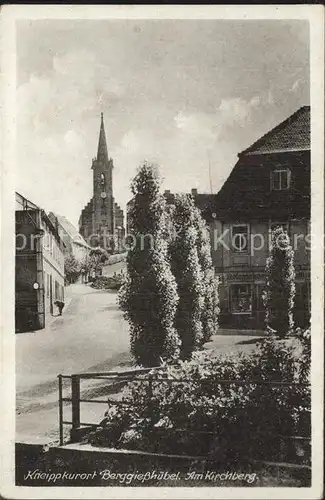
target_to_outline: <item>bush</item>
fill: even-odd
[[[269,330],[277,333],[278,337],[283,337],[293,329],[293,312],[295,292],[295,271],[293,262],[294,256],[293,250],[289,243],[289,239],[287,234],[282,227],[278,227],[272,233],[272,239],[270,253],[266,265],[266,288],[263,299],[266,310],[266,324]]]
[[[257,385],[251,381],[284,381],[291,384],[309,382],[309,370],[302,369],[301,353],[304,349],[303,342],[299,339],[277,342],[272,338],[261,343],[256,351],[251,354],[241,354],[211,357],[211,353],[203,352],[195,353],[191,361],[180,361],[175,365],[163,366],[158,370],[142,376],[143,382],[135,381],[129,383],[122,397],[123,405],[111,404],[99,428],[89,436],[89,441],[94,444],[158,452],[215,456],[226,463],[251,457],[257,459],[274,459],[280,456],[279,434],[310,436],[310,388],[301,385],[288,387],[280,386]],[[228,384],[219,384],[221,380],[234,381]],[[310,365],[310,357],[304,368]]]
[[[131,351],[137,363],[143,366],[157,366],[164,360],[174,360],[178,358],[180,342],[174,327],[174,320],[178,298],[175,280],[171,272],[167,251],[167,243],[163,237],[166,223],[165,214],[165,198],[159,194],[160,182],[158,172],[152,165],[144,164],[134,179],[131,188],[134,196],[129,211],[129,220],[131,230],[135,239],[135,243],[129,251],[127,257],[127,274],[125,283],[120,291],[119,300],[121,308],[130,326]]]
[[[119,290],[123,284],[124,280],[123,276],[119,275],[118,275],[114,277],[102,277],[104,276],[97,277],[92,281],[91,286],[93,288],[98,289],[102,289]]]
[[[123,253],[121,253],[110,255],[107,262],[109,265],[114,264],[120,262],[124,262],[126,261],[126,257],[127,253],[125,252]]]

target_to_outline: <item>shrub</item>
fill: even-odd
[[[272,233],[272,238],[270,252],[266,265],[266,289],[264,293],[264,304],[266,308],[266,324],[269,330],[276,332],[279,337],[283,337],[291,331],[293,327],[293,311],[295,292],[295,273],[293,261],[294,257],[294,253],[292,248],[289,243],[289,239],[287,234],[282,227],[278,227]]]
[[[99,429],[90,435],[89,440],[94,444],[103,444],[116,447],[141,449],[147,451],[214,456],[226,463],[244,459],[249,456],[253,458],[275,459],[280,453],[279,434],[295,434],[308,436],[310,432],[310,387],[298,386],[271,386],[262,384],[268,381],[284,381],[291,384],[308,380],[302,373],[301,355],[302,343],[299,339],[278,342],[271,338],[260,344],[257,350],[251,354],[219,355],[213,357],[208,352],[196,352],[190,361],[180,361],[175,365],[164,365],[160,369],[141,376],[143,380],[129,383],[122,397],[123,406],[111,404]],[[221,384],[221,380],[228,380],[233,383]],[[261,381],[259,385],[252,381]]]
[[[120,305],[130,326],[131,351],[138,364],[145,366],[158,366],[162,360],[174,360],[178,358],[180,341],[174,327],[174,320],[178,298],[175,280],[171,272],[167,251],[167,243],[163,237],[166,222],[165,217],[165,200],[159,193],[160,181],[157,169],[151,165],[145,163],[139,170],[132,183],[131,189],[134,196],[128,213],[130,225],[135,241],[127,255],[127,274],[125,283],[120,291],[119,298]]]
[[[124,279],[122,275],[116,275],[118,276],[109,277],[99,276],[101,277],[96,277],[91,284],[91,287],[97,289],[119,290],[121,287],[124,281]]]

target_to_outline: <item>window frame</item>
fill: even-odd
[[[289,168],[275,168],[277,169],[271,171],[271,191],[285,191],[289,189],[290,188],[291,180],[291,172]],[[286,178],[287,180],[286,187],[282,187],[281,180],[281,173],[283,173],[284,171],[287,175]],[[279,174],[279,188],[275,187],[275,174]]]
[[[232,252],[236,253],[237,254],[243,254],[245,255],[249,253],[249,242],[250,228],[250,224],[246,223],[236,223],[231,225],[231,246]],[[246,242],[246,248],[242,249],[238,249],[233,245],[234,231],[233,231],[235,227],[243,227],[245,226],[246,228],[247,239]],[[236,233],[239,234],[244,234],[242,233]]]
[[[273,230],[272,226],[282,226],[283,228],[288,234],[289,236],[289,221],[284,222],[276,221],[269,221],[269,232],[271,233]]]
[[[231,284],[230,285],[230,310],[231,314],[236,315],[252,315],[253,311],[253,284],[251,283],[233,283]],[[250,311],[237,311],[233,309],[233,288],[237,286],[245,286],[250,288],[250,303],[251,307]]]

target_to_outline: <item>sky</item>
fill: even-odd
[[[124,208],[130,197],[130,182],[138,167],[144,160],[158,164],[162,178],[162,188],[177,192],[189,192],[193,187],[202,193],[218,192],[236,162],[237,154],[302,106],[309,104],[309,28],[308,21],[248,20],[18,20],[16,34],[17,56],[17,151],[16,190],[46,210],[64,215],[76,226],[82,209],[92,197],[92,158],[96,156],[100,123],[100,112],[104,113],[108,151],[114,162],[113,185],[115,200]]]

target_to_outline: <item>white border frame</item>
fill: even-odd
[[[43,499],[48,498],[133,498],[207,498],[244,498],[313,499],[322,498],[323,486],[323,403],[324,287],[324,254],[323,245],[324,223],[324,26],[324,9],[322,5],[298,5],[192,5],[105,5],[4,5],[1,10],[1,60],[3,73],[1,94],[2,102],[2,181],[2,217],[1,222],[3,242],[1,249],[2,267],[1,284],[5,292],[2,297],[3,334],[2,338],[3,358],[2,397],[4,401],[1,426],[2,447],[1,476],[2,495],[9,498]],[[15,19],[96,19],[100,18],[123,19],[244,19],[305,19],[310,21],[311,62],[312,156],[311,188],[312,252],[311,274],[312,286],[312,398],[313,403],[312,422],[313,433],[312,446],[312,486],[308,488],[204,488],[127,488],[117,487],[108,488],[14,487],[14,442],[15,412],[14,339],[10,332],[14,331],[13,313],[14,284],[13,275],[14,238],[14,200],[15,132]]]

